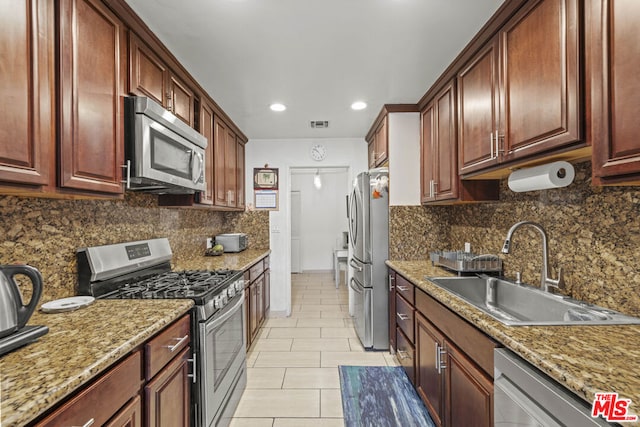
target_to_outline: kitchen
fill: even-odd
[[[566,292],[574,297],[637,316],[640,304],[637,291],[638,249],[638,191],[633,187],[591,186],[593,162],[583,158],[574,162],[576,177],[572,185],[563,189],[517,194],[509,191],[504,176],[500,182],[499,199],[485,203],[435,206],[421,203],[393,206],[390,210],[390,238],[389,259],[396,261],[427,260],[430,251],[448,248],[462,248],[467,241],[476,253],[498,253],[508,229],[515,222],[526,219],[544,224],[549,237],[550,263],[555,272],[559,266],[565,269]],[[287,212],[286,197],[282,197],[279,212],[249,210],[207,211],[199,209],[171,209],[161,207],[157,196],[127,192],[121,199],[101,200],[82,199],[71,190],[53,192],[60,200],[50,198],[3,196],[0,201],[3,241],[0,256],[2,263],[26,262],[39,268],[46,280],[43,302],[72,295],[77,278],[75,252],[77,248],[167,236],[176,257],[174,264],[178,267],[201,255],[204,248],[204,237],[223,232],[246,232],[253,249],[272,252],[272,312],[286,312],[291,279],[287,273]],[[305,140],[298,149],[297,157],[278,164],[278,145],[277,136],[264,141],[252,140],[246,145],[245,182],[250,187],[252,167],[261,167],[266,163],[283,171],[290,165],[309,166],[316,164],[309,156],[310,141]],[[533,234],[528,245],[522,237],[512,254],[504,256],[507,276],[513,277],[520,270],[525,281],[534,283],[539,274],[539,242]],[[333,166],[354,165],[353,158],[358,158],[352,173],[366,169],[366,144],[361,140],[323,141],[328,153],[324,162]],[[6,194],[24,194],[29,187],[22,184],[2,191]],[[636,347],[631,340],[620,351],[633,355]],[[637,401],[638,389],[620,388],[634,393],[625,397]],[[410,98],[413,102],[422,95],[427,85]],[[252,201],[252,187],[246,189],[246,202]],[[607,364],[596,375],[609,376]],[[69,128],[63,118],[59,131],[67,132]],[[59,187],[73,188],[74,178]],[[56,165],[43,174],[55,174]],[[281,184],[286,188],[287,176],[283,174]],[[636,357],[631,356],[623,359],[635,363]],[[390,152],[389,167],[393,168],[393,157]],[[43,108],[40,117],[44,120],[47,110]],[[638,408],[632,404],[631,411],[638,414]],[[637,371],[631,363],[628,367],[631,372]],[[225,116],[213,107],[215,115]],[[38,98],[46,106],[45,96]],[[120,170],[115,180],[119,184]]]

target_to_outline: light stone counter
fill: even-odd
[[[219,256],[194,256],[174,259],[172,267],[175,270],[202,269],[207,270],[226,269],[237,270],[246,270],[257,262],[270,254],[270,249],[248,249],[238,253],[225,253]]]
[[[620,326],[505,326],[458,297],[445,291],[429,281],[425,277],[451,276],[452,274],[438,267],[433,267],[429,261],[387,261],[387,265],[408,279],[418,287],[487,334],[538,368],[585,400],[590,407],[596,392],[618,392],[621,398],[631,399],[630,412],[640,416],[640,325]],[[640,425],[640,423],[625,423],[624,425]]]
[[[98,300],[88,307],[67,313],[47,314],[36,310],[28,325],[47,325],[50,331],[35,342],[0,357],[0,426],[24,426],[51,408],[153,336],[182,315],[188,312],[193,305],[193,300]]]

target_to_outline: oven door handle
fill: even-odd
[[[231,306],[225,306],[223,311],[225,312],[218,318],[206,324],[206,333],[208,333],[219,326],[222,323],[229,319],[236,312],[239,307],[241,308],[244,301],[244,292],[236,294],[240,298]],[[215,315],[212,317],[216,317]]]

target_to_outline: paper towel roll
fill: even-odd
[[[575,176],[575,172],[573,166],[569,163],[565,161],[558,161],[552,163],[529,168],[519,169],[510,174],[508,181],[508,185],[511,190],[515,192],[535,191],[544,189],[565,187],[571,184]]]

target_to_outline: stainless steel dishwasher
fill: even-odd
[[[610,426],[619,424],[611,424],[599,418],[595,419],[591,417],[591,409],[589,405],[559,384],[507,349],[501,348],[494,351],[494,426],[501,426],[551,427],[562,426],[570,427],[579,426]]]

